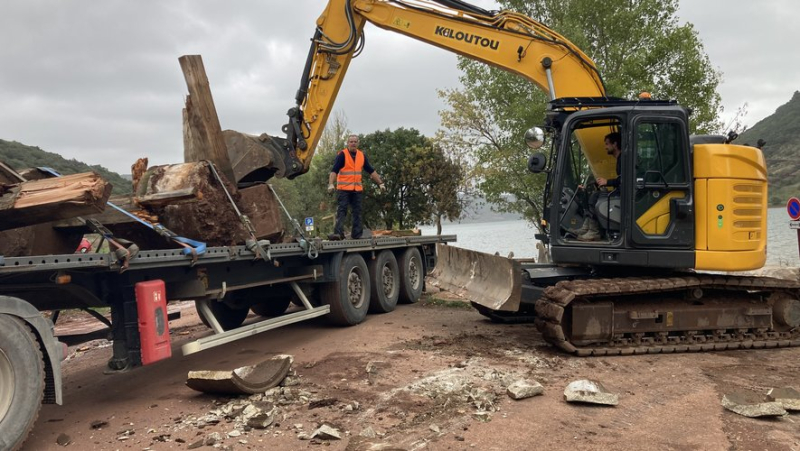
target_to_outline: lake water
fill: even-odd
[[[538,253],[534,236],[536,230],[523,220],[506,220],[502,221],[477,223],[455,223],[443,225],[442,233],[446,235],[453,234],[457,235],[458,240],[454,245],[463,248],[489,253],[499,252],[503,257],[513,251],[515,258],[536,257]],[[797,231],[789,229],[789,219],[785,208],[781,207],[768,209],[768,249],[767,264],[781,266],[800,266],[800,258],[798,254]],[[435,227],[419,227],[424,235],[430,235],[435,234]]]

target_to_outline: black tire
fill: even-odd
[[[292,302],[292,296],[283,296],[281,297],[272,298],[257,304],[253,304],[250,308],[251,311],[257,315],[265,317],[275,317],[284,314],[289,306]]]
[[[421,255],[418,248],[409,248],[402,252],[398,262],[400,278],[400,288],[399,303],[409,304],[418,302],[421,296],[423,290],[424,276],[424,267],[422,262]]]
[[[211,311],[224,331],[230,330],[241,326],[249,313],[249,308],[233,308],[223,302],[212,300],[208,303]],[[212,327],[202,314],[197,306],[198,301],[195,301],[199,316],[204,325],[210,328]]]
[[[343,326],[351,326],[361,323],[366,316],[370,303],[370,280],[368,268],[363,258],[358,254],[347,254],[343,258],[337,274],[337,281],[323,284],[320,291],[321,302],[330,306],[330,313],[327,317],[332,324]]]
[[[401,286],[397,260],[394,255],[390,250],[385,250],[380,252],[374,260],[370,260],[368,265],[370,277],[371,291],[369,312],[374,313],[387,313],[394,310],[398,301]]]
[[[43,355],[37,339],[29,327],[21,320],[10,315],[0,314],[0,450],[16,450],[22,445],[34,425],[39,413],[43,397],[45,376]]]

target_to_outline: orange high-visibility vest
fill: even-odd
[[[344,165],[337,175],[337,190],[358,191],[362,191],[362,172],[365,160],[364,155],[361,150],[356,150],[356,156],[354,161],[348,149],[345,149],[340,152],[344,153]]]

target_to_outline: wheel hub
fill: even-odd
[[[8,411],[12,403],[15,389],[15,382],[13,369],[13,365],[1,348],[0,351],[0,381],[3,381],[0,384],[0,421],[4,418]]]
[[[363,299],[363,285],[361,277],[356,271],[351,271],[348,277],[348,298],[351,304],[357,307],[360,305]]]
[[[408,271],[410,281],[412,286],[416,289],[419,285],[420,281],[420,275],[419,266],[415,258],[409,262],[409,273]]]
[[[391,270],[388,266],[384,266],[382,272],[382,279],[383,291],[386,296],[390,296],[394,288],[395,284],[394,276]]]

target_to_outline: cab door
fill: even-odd
[[[691,158],[685,122],[673,117],[655,117],[639,116],[633,122],[632,137],[634,172],[631,239],[635,246],[641,248],[665,248],[688,249],[694,245],[694,215],[691,170]]]

